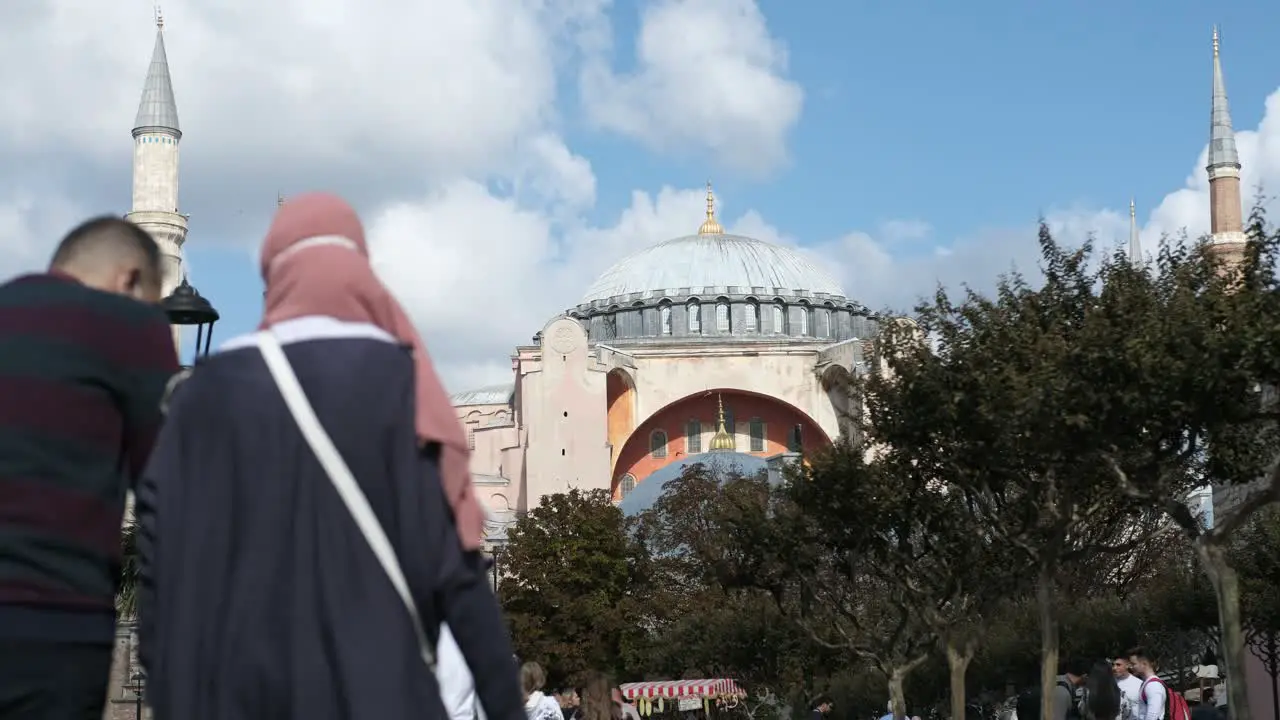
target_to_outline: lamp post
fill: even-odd
[[[135,720],[142,720],[142,712],[144,699],[145,683],[145,674],[140,671],[131,676],[131,681],[130,689],[135,693]]]
[[[169,296],[163,299],[161,304],[172,326],[196,326],[196,338],[195,357],[196,361],[209,354],[214,323],[221,317],[209,301],[200,295],[184,276],[182,281]]]

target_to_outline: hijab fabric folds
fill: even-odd
[[[266,288],[263,330],[283,321],[308,316],[325,316],[348,322],[365,322],[379,327],[412,348],[415,365],[416,393],[416,430],[420,441],[439,443],[442,484],[455,519],[462,546],[467,551],[482,547],[485,515],[477,499],[469,472],[469,451],[464,432],[421,339],[400,305],[377,277],[370,265],[363,227],[353,208],[338,196],[326,193],[309,193],[292,197],[279,208],[262,246],[260,262]]]

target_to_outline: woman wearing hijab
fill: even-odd
[[[158,720],[416,720],[444,716],[431,650],[445,621],[474,676],[477,695],[489,720],[524,720],[513,654],[479,556],[484,516],[468,477],[466,439],[417,332],[370,268],[362,227],[353,209],[336,196],[309,193],[281,206],[262,248],[261,271],[267,287],[261,332],[230,341],[175,389],[168,403],[168,417],[138,492],[140,656],[148,677],[147,696]]]

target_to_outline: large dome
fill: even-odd
[[[646,296],[665,291],[670,295],[716,293],[793,295],[798,290],[844,297],[844,291],[833,277],[793,250],[752,238],[721,233],[711,234],[700,233],[661,242],[630,255],[607,270],[592,284],[582,298],[582,304],[640,292]]]

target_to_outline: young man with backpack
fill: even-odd
[[[1139,720],[1192,720],[1189,707],[1184,697],[1179,692],[1171,690],[1157,675],[1154,662],[1147,652],[1141,648],[1135,648],[1129,651],[1131,672],[1143,681],[1139,697]]]
[[[1085,682],[1089,668],[1086,662],[1079,660],[1072,660],[1062,664],[1053,692],[1053,715],[1046,720],[1082,720],[1078,703],[1078,692]],[[1017,720],[1041,720],[1041,688],[1037,686],[1025,691],[1018,696],[1015,712]]]

